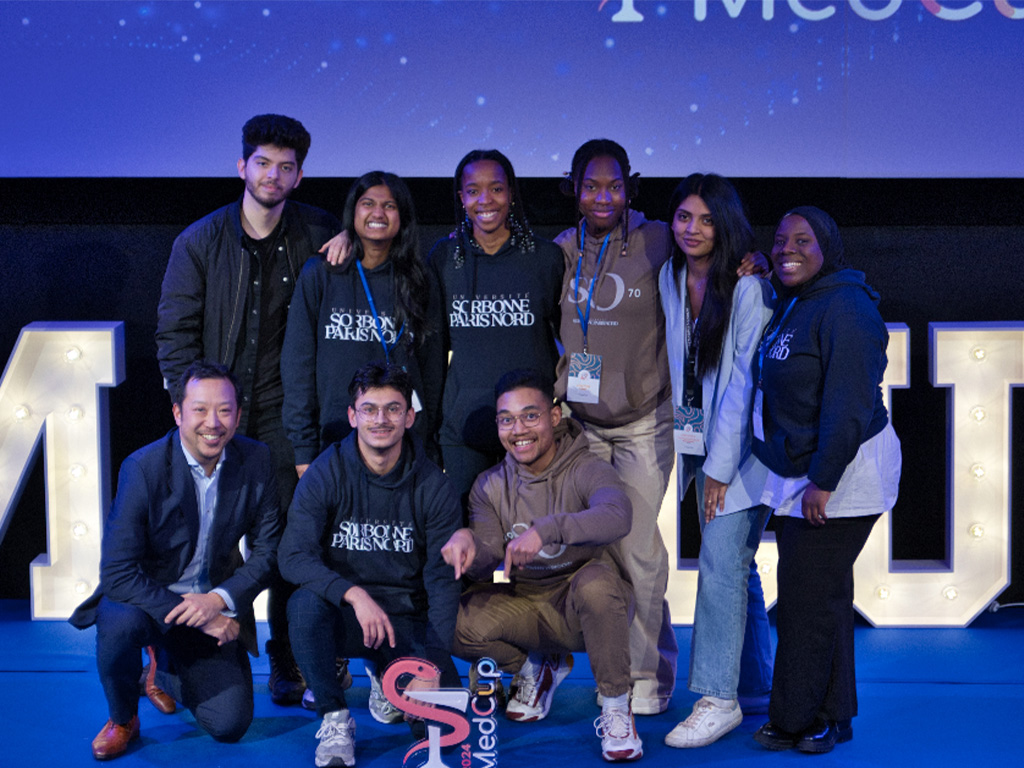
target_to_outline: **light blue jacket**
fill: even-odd
[[[752,454],[751,414],[755,384],[753,380],[753,363],[763,330],[773,314],[773,293],[769,282],[748,275],[740,279],[734,290],[732,309],[723,344],[722,357],[716,369],[702,380],[706,458],[703,465],[704,474],[728,484],[723,515],[758,506],[768,471]],[[678,288],[686,285],[686,271],[684,266],[677,285],[670,260],[662,268],[659,278],[661,298],[665,317],[669,364],[674,405],[682,402],[687,351],[685,321],[685,296]],[[684,462],[679,462],[681,496],[693,478],[685,475]]]

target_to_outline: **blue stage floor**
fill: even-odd
[[[685,689],[690,629],[677,629],[681,649],[680,682],[670,710],[661,716],[636,718],[646,751],[639,765],[655,768],[682,765],[711,766],[774,766],[810,762],[823,766],[1010,766],[1024,763],[1024,609],[1010,608],[980,617],[969,630],[875,629],[863,624],[856,630],[860,715],[854,722],[855,739],[824,756],[807,756],[794,751],[774,753],[761,749],[750,737],[766,717],[749,715],[738,729],[710,747],[679,751],[663,745],[663,736],[688,713],[696,696]],[[80,632],[63,622],[30,622],[27,602],[0,600],[0,720],[3,730],[0,766],[94,766],[89,744],[106,719],[106,706],[94,667],[95,630]],[[266,658],[255,659],[256,707],[254,724],[240,744],[222,745],[196,730],[189,714],[160,715],[144,698],[139,702],[143,737],[115,764],[123,768],[142,766],[188,766],[244,768],[312,766],[319,722],[312,712],[272,705],[266,686]],[[588,664],[581,654],[571,676],[556,693],[552,714],[540,724],[517,724],[498,718],[498,766],[603,765],[592,722],[598,714]],[[348,699],[357,722],[357,765],[361,768],[399,768],[412,739],[405,725],[385,726],[374,722],[366,710],[367,679],[358,673]],[[443,755],[448,768],[462,768],[457,753]]]

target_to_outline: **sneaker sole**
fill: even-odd
[[[675,729],[666,736],[664,741],[666,745],[676,748],[698,748],[710,745],[737,728],[742,722],[742,712],[740,716],[713,735],[697,739],[688,739],[680,737],[674,737]],[[684,733],[690,732],[685,729]]]
[[[602,753],[603,758],[609,762],[628,762],[640,759],[643,755],[643,748],[636,750],[624,750]]]
[[[632,711],[634,715],[649,716],[658,715],[663,713],[668,710],[670,702],[669,699],[659,700],[658,704],[646,704],[639,700],[634,699],[632,705]],[[599,697],[598,702],[599,707],[603,704],[603,699]]]
[[[404,714],[400,711],[396,711],[387,716],[382,715],[370,708],[371,717],[378,723],[389,725],[400,723],[404,718]]]
[[[315,761],[316,768],[352,768],[356,765],[354,760],[351,764],[345,762],[340,758],[332,758],[331,760],[322,764]]]

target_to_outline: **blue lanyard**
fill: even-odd
[[[799,297],[793,297],[777,323],[770,323],[761,341],[759,349],[758,382],[758,389],[762,389],[763,375],[763,364],[766,350],[771,346],[775,339],[781,331],[783,323]]]
[[[404,331],[405,326],[404,322],[398,333],[393,344],[389,346],[384,338],[383,325],[378,315],[372,295],[365,274],[364,270],[360,261],[356,261],[356,267],[362,282],[363,288],[368,301],[378,335],[380,341],[384,350],[386,362],[390,363],[390,351],[396,346]]]
[[[598,276],[602,260],[610,239],[610,233],[604,238],[595,267],[595,271],[590,282],[587,297],[587,303],[585,315],[579,308],[579,292],[582,264],[584,257],[585,231],[585,219],[581,224],[580,247],[580,253],[577,265],[576,276],[576,310],[581,323],[583,338],[583,353],[588,354],[587,338],[588,334],[590,310],[594,300],[593,293],[595,282]]]

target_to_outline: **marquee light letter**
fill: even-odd
[[[47,509],[47,553],[36,558],[31,565],[32,614],[34,619],[64,619],[94,588],[98,580],[103,513],[110,501],[107,387],[116,386],[124,380],[124,326],[122,322],[80,323],[36,322],[23,328],[0,382],[0,540],[7,530],[21,486],[30,470],[33,451],[45,429],[44,443]]]
[[[1010,502],[1011,387],[1024,384],[1024,323],[1002,324],[974,323],[931,323],[930,328],[931,379],[933,386],[950,388],[948,410],[951,452],[948,462],[948,534],[950,558],[937,565],[930,563],[894,571],[890,566],[890,530],[888,513],[877,523],[855,567],[855,605],[875,626],[966,626],[1009,584]],[[913,500],[904,501],[905,508],[912,508]]]

